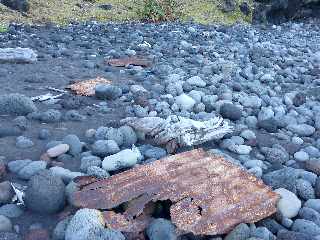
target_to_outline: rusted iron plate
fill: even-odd
[[[74,83],[67,86],[66,88],[71,90],[72,91],[76,93],[74,94],[85,96],[93,96],[95,93],[95,87],[99,84],[110,84],[113,82],[111,81],[101,77],[96,77],[98,78],[86,80]]]
[[[99,180],[88,185],[84,185],[78,192],[74,193],[75,204],[80,207],[103,209],[112,209],[124,203],[134,200],[131,205],[122,215],[127,221],[131,221],[142,214],[146,204],[151,201],[166,200],[171,200],[173,204],[170,209],[171,220],[177,227],[181,231],[197,234],[213,235],[227,233],[240,223],[250,223],[258,221],[276,212],[276,206],[279,196],[275,193],[260,180],[246,171],[219,156],[210,154],[201,149],[197,149],[165,158],[146,165],[139,166],[104,180]],[[116,229],[122,227],[121,223],[112,225]]]
[[[130,65],[145,67],[149,67],[153,64],[152,63],[149,59],[136,57],[129,57],[125,58],[113,59],[106,60],[106,63],[112,66],[117,67],[124,67]]]
[[[138,216],[136,219],[127,219],[124,215],[115,213],[116,212],[110,211],[104,211],[103,214],[107,227],[114,229],[117,229],[118,231],[127,232],[142,232],[148,225],[152,220],[152,217],[147,216],[143,215]]]

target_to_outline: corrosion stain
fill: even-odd
[[[173,203],[170,208],[171,220],[181,232],[191,232],[195,234],[213,235],[227,233],[240,223],[252,223],[263,219],[276,212],[276,206],[279,196],[275,193],[259,179],[249,173],[245,170],[231,163],[220,156],[210,154],[201,149],[197,149],[161,159],[146,165],[139,166],[106,179],[94,181],[81,181],[80,190],[74,193],[75,204],[79,207],[83,207],[99,209],[112,209],[124,203],[130,203],[128,208],[122,213],[115,213],[111,211],[105,212],[106,223],[116,229],[126,232],[142,231],[146,227],[145,206],[151,202],[169,200]]]

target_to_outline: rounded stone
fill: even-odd
[[[76,156],[82,152],[83,145],[80,140],[76,135],[72,134],[70,134],[63,138],[63,143],[69,145],[69,153],[74,156]]]
[[[51,214],[56,212],[60,210],[64,207],[65,203],[65,186],[63,182],[60,177],[55,176],[51,171],[45,170],[32,177],[28,183],[28,187],[25,194],[25,201],[26,205],[30,210],[41,213],[46,214]]]
[[[146,233],[147,235],[150,240],[165,240],[163,239],[170,240],[176,240],[177,238],[176,227],[168,220],[160,218],[159,218],[152,221],[146,230]]]
[[[222,117],[235,121],[241,119],[242,113],[241,109],[233,104],[229,103],[224,103],[220,108],[220,113],[222,116]]]
[[[0,216],[0,232],[11,232],[12,230],[12,224],[10,219],[5,216],[1,215]]]
[[[118,98],[122,95],[122,89],[119,87],[112,85],[107,85],[99,84],[101,85],[97,85],[95,89],[95,95],[98,99],[107,100],[114,100]]]
[[[298,213],[301,207],[301,202],[295,194],[291,192],[286,189],[282,188],[279,188],[274,191],[276,192],[280,195],[280,199],[277,204],[277,208],[278,210],[282,215],[283,216],[287,218],[292,218],[298,215]]]
[[[68,152],[70,148],[68,144],[60,144],[56,146],[47,150],[47,153],[49,157],[53,158],[58,157],[58,156]]]
[[[124,137],[122,133],[119,129],[113,128],[109,128],[106,134],[105,139],[110,140],[114,140],[118,145],[119,146],[123,145],[124,139]]]
[[[0,205],[9,203],[13,197],[14,196],[14,192],[11,185],[9,181],[5,181],[0,183]]]
[[[92,146],[92,154],[96,155],[100,157],[105,157],[111,154],[114,154],[120,151],[120,149],[116,142],[113,140],[97,140]]]
[[[123,126],[119,128],[119,131],[122,133],[123,137],[123,146],[126,147],[131,147],[136,143],[138,139],[136,133],[132,127],[128,126]]]
[[[242,223],[238,225],[229,233],[227,235],[224,239],[225,240],[245,240],[249,238],[250,236],[250,229],[247,225],[247,224]]]
[[[176,97],[175,101],[177,105],[178,105],[181,110],[185,110],[187,111],[192,110],[192,109],[196,103],[196,101],[194,99],[187,95],[183,93],[183,94],[180,95]]]
[[[36,106],[30,98],[20,94],[6,94],[1,96],[0,97],[0,115],[8,114],[15,115],[26,115],[33,112],[37,110]]]
[[[294,155],[295,160],[297,161],[304,162],[308,160],[309,160],[309,156],[306,152],[302,151],[298,151],[300,152],[296,152]]]
[[[303,219],[296,219],[293,224],[292,226],[292,230],[298,232],[310,235],[311,236],[315,236],[320,235],[320,227],[316,224],[311,221]]]
[[[91,209],[82,209],[77,211],[75,215],[72,218],[66,229],[65,236],[65,240],[86,240],[90,239],[99,240],[125,240],[125,238],[121,232],[115,231],[111,229],[105,228],[105,224],[103,216],[101,212],[97,210]]]

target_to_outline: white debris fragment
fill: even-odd
[[[25,187],[21,187],[22,189],[20,190],[18,186],[14,183],[10,183],[15,193],[14,198],[13,196],[12,202],[17,202],[17,205],[22,205],[26,204],[24,203],[24,199],[25,193],[24,194]]]
[[[189,146],[198,145],[205,142],[212,140],[221,138],[228,133],[233,132],[233,127],[229,125],[230,124],[220,117],[216,117],[206,121],[197,121],[190,119],[173,115],[170,115],[167,119],[163,119],[159,117],[131,118],[127,118],[121,121],[139,131],[140,131],[154,138],[155,142],[160,145],[168,143],[173,140],[181,146]]]

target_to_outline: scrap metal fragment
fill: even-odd
[[[172,115],[165,119],[158,117],[149,117],[139,118],[133,117],[124,119],[121,122],[130,126],[136,130],[142,132],[147,135],[153,138],[156,144],[163,145],[170,143],[174,140],[177,145],[184,146],[191,146],[198,145],[205,142],[212,140],[221,138],[228,133],[232,132],[233,127],[229,125],[226,121],[221,118],[217,117],[210,119],[206,121],[198,121],[178,116]]]
[[[106,63],[112,66],[117,67],[124,67],[130,65],[145,67],[149,67],[153,64],[152,63],[149,59],[144,58],[132,57],[128,57],[126,58],[112,59],[106,60]]]
[[[124,203],[131,202],[129,207],[120,215],[110,212],[105,213],[106,222],[116,229],[123,231],[136,231],[142,222],[134,222],[138,217],[143,216],[146,205],[151,202],[170,200],[172,204],[170,210],[171,219],[180,231],[197,234],[212,235],[227,233],[240,223],[253,223],[269,216],[276,212],[276,206],[279,196],[275,193],[259,179],[220,156],[210,154],[201,149],[197,149],[168,157],[145,165],[141,165],[124,172],[114,175],[109,178],[95,181],[90,184],[80,184],[80,190],[74,193],[73,197],[75,205],[79,207],[102,209],[112,209]]]
[[[68,85],[66,88],[71,90],[72,91],[76,93],[74,94],[85,96],[94,96],[95,92],[95,87],[99,84],[110,84],[113,82],[111,81],[101,77],[96,77],[98,78],[77,82],[73,84]]]

